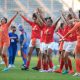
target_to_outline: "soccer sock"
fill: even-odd
[[[26,65],[27,60],[24,58],[23,59],[24,65]]]
[[[80,73],[80,59],[76,59],[76,71]]]
[[[48,63],[44,62],[44,70],[48,70]]]
[[[27,61],[26,64],[27,68],[29,68],[30,62],[31,61]]]
[[[78,59],[76,59],[76,71],[78,72],[79,71],[78,66]]]
[[[68,70],[68,63],[66,61],[65,65],[65,69]]]
[[[53,68],[53,62],[51,61],[49,61],[49,67],[52,68]]]
[[[60,68],[60,70],[62,70],[64,65],[64,59],[61,59]]]
[[[39,59],[37,64],[37,68],[39,68],[40,70],[41,66],[41,59]]]
[[[71,71],[72,69],[72,63],[70,58],[68,58],[68,64]]]
[[[5,63],[6,67],[8,67],[8,62],[7,55],[6,54],[2,54],[2,57]]]

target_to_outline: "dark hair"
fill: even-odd
[[[61,22],[60,27],[63,27],[64,23],[62,23]]]
[[[5,17],[2,18],[5,19],[5,23],[7,23],[7,18]]]
[[[11,28],[16,28],[16,27],[12,25]]]
[[[47,21],[49,18],[52,24],[53,22],[53,21],[51,17],[46,17],[45,20]]]
[[[69,17],[69,19],[72,19],[72,15],[70,14],[69,13],[67,17]]]
[[[37,16],[36,13],[33,13],[32,16],[32,18],[36,18],[37,20]]]

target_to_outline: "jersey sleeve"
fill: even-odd
[[[31,25],[33,24],[33,22],[27,19],[25,16],[21,15],[21,16],[25,21]]]
[[[14,15],[16,16],[13,16],[7,24],[7,27],[9,27],[12,22],[16,17],[18,15]]]

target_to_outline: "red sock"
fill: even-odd
[[[29,68],[30,62],[31,61],[27,61],[26,65],[27,67],[28,68]]]
[[[49,67],[52,68],[53,68],[53,64],[52,61],[49,61]]]
[[[65,69],[68,70],[68,63],[65,63]]]
[[[41,66],[41,60],[39,59],[37,64],[37,68],[39,68],[40,70]]]
[[[8,67],[8,62],[7,55],[5,54],[3,54],[2,57],[5,63],[6,67]]]
[[[44,70],[48,70],[48,64],[46,63],[44,63]]]
[[[76,60],[76,71],[80,73],[80,59],[76,59],[78,58],[74,59]]]
[[[64,65],[64,61],[65,60],[61,59],[60,68],[60,70],[62,70]]]
[[[72,69],[72,63],[70,58],[68,58],[68,64],[71,71]]]

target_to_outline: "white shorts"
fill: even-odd
[[[45,43],[44,46],[44,50],[48,50],[49,48],[53,50],[53,48],[54,42],[52,42],[48,44]]]
[[[66,50],[67,47],[69,42],[65,41],[64,40],[63,49],[64,50]]]
[[[45,44],[46,43],[42,42],[40,44],[40,49],[41,53],[45,53],[45,49],[44,48]]]
[[[72,42],[67,42],[67,48],[66,46],[65,51],[69,52],[73,52],[75,48],[76,44],[76,41]]]
[[[30,41],[29,47],[33,47],[40,48],[40,39],[36,39],[36,43],[34,47],[32,44],[32,38]]]

